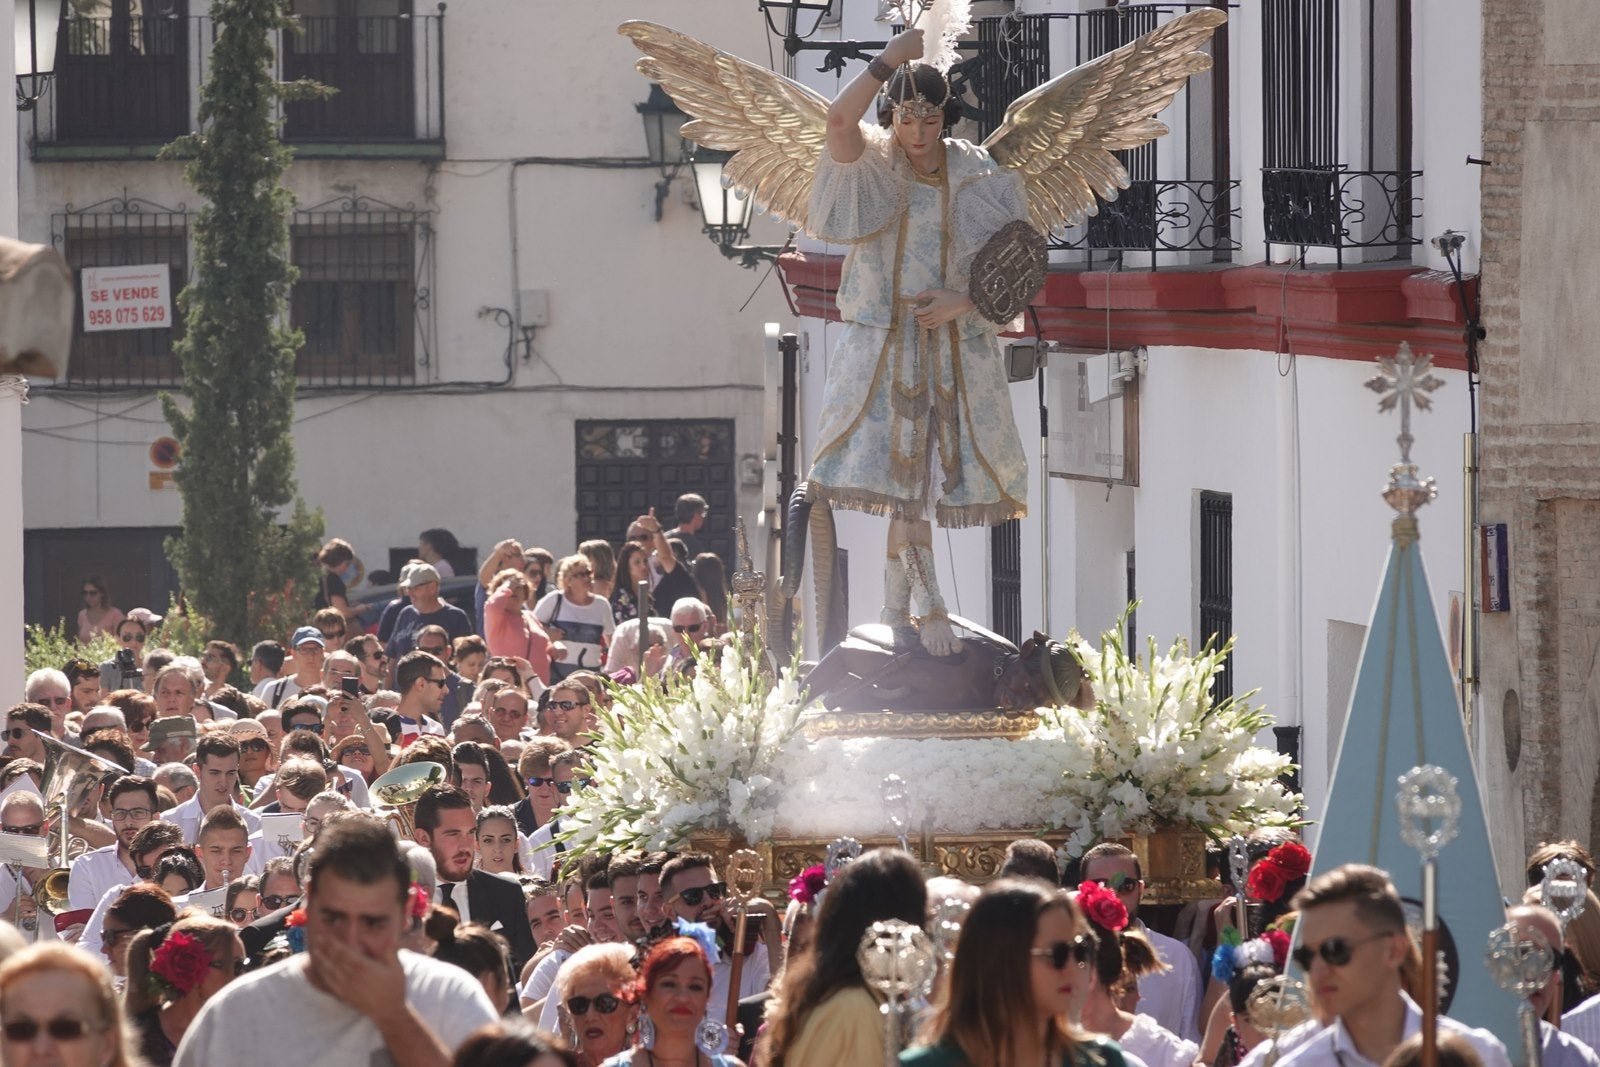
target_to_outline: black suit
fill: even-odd
[[[525,900],[519,883],[507,877],[475,869],[470,872],[466,881],[468,900],[469,920],[493,928],[496,922],[501,923],[498,931],[506,940],[510,948],[514,973],[520,974],[524,965],[537,950],[528,920]],[[459,893],[460,889],[457,885],[452,891]],[[443,900],[442,891],[438,899]]]

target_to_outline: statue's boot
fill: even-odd
[[[909,602],[914,600],[917,610],[917,623],[922,645],[931,655],[944,656],[958,653],[962,646],[951,625],[937,582],[930,543],[920,543],[914,532],[913,537],[902,545],[898,554],[899,572],[903,580],[907,598],[900,601],[902,611],[909,610]],[[895,572],[895,561],[891,560],[886,570],[886,615],[890,606],[889,585]],[[922,531],[929,530],[924,524]],[[891,622],[886,616],[883,621]]]

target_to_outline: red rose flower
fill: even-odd
[[[1282,897],[1287,885],[1282,868],[1268,858],[1257,863],[1250,871],[1247,882],[1247,894],[1253,899],[1266,902],[1276,902]]]
[[[152,957],[149,971],[180,997],[197,988],[211,964],[211,952],[197,939],[181,931],[169,935]]]
[[[1271,948],[1276,966],[1280,970],[1285,966],[1288,956],[1291,941],[1290,937],[1286,932],[1276,929],[1270,929],[1263,933],[1261,937]]]
[[[1079,887],[1078,902],[1088,918],[1103,929],[1114,932],[1120,931],[1128,925],[1129,919],[1127,910],[1117,894],[1094,882],[1085,881]]]
[[[1291,841],[1279,846],[1271,851],[1266,857],[1279,867],[1286,881],[1292,881],[1305,877],[1310,869],[1312,858],[1308,850],[1300,843]]]
[[[297,908],[291,912],[285,921],[286,926],[292,928],[304,926],[307,921],[306,912],[301,908]]]
[[[814,904],[819,893],[826,887],[826,873],[823,865],[812,865],[790,880],[788,887],[788,895],[792,899],[806,905]]]

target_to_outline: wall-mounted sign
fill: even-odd
[[[82,270],[82,304],[85,332],[116,330],[171,328],[172,322],[169,264],[156,264],[107,267],[87,267]]]
[[[1482,611],[1487,612],[1502,612],[1511,610],[1509,579],[1509,547],[1506,523],[1480,525],[1482,573]]]

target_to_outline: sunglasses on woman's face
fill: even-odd
[[[617,997],[608,993],[591,998],[582,996],[570,997],[566,1003],[569,1014],[576,1018],[588,1014],[591,1008],[603,1015],[609,1015],[615,1013],[621,1005],[621,1000]]]
[[[727,887],[726,882],[714,882],[702,887],[694,887],[685,889],[675,894],[676,898],[682,900],[687,907],[698,907],[707,896],[713,901],[723,899],[726,893]]]
[[[573,791],[574,787],[587,787],[592,784],[592,778],[578,778],[570,781],[560,782],[556,782],[552,779],[559,793],[563,795],[568,795]]]
[[[120,641],[125,644],[134,643],[142,644],[146,642],[146,636],[141,633],[130,633],[119,636]]]
[[[3,1032],[7,1041],[20,1044],[34,1042],[42,1031],[53,1041],[62,1042],[81,1040],[91,1032],[105,1028],[94,1026],[83,1020],[64,1016],[54,1018],[42,1023],[36,1020],[23,1018],[6,1021],[3,1025]]]
[[[257,753],[264,753],[270,751],[271,746],[267,740],[259,738],[253,738],[240,742],[241,751]]]
[[[1055,970],[1064,970],[1070,962],[1085,965],[1092,959],[1095,947],[1087,937],[1080,935],[1070,942],[1056,942],[1046,948],[1032,949],[1029,955],[1046,959]]]
[[[253,920],[258,917],[258,909],[248,909],[236,907],[230,910],[230,918],[236,923],[241,923]]]

